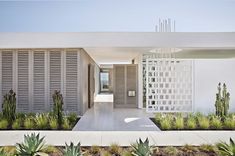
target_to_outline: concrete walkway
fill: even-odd
[[[150,113],[146,113],[145,110],[141,109],[118,108],[113,108],[113,95],[111,94],[101,94],[96,97],[94,107],[88,110],[81,118],[77,124],[74,128],[73,131],[158,131],[159,129],[149,118],[150,116],[154,115]]]
[[[6,145],[10,146],[14,145],[23,141],[24,134],[32,133],[33,132],[38,133],[42,136],[45,136],[46,143],[49,145],[64,146],[66,141],[67,143],[72,142],[76,143],[80,141],[82,146],[90,146],[95,145],[104,146],[108,146],[113,143],[117,143],[121,146],[130,146],[130,144],[135,143],[137,139],[141,138],[144,139],[149,138],[151,145],[162,146],[182,146],[188,144],[197,146],[203,144],[213,144],[222,141],[228,142],[231,136],[235,141],[235,131],[164,131],[166,132],[160,131],[86,131],[88,132],[82,131],[0,131],[0,146],[6,146]]]

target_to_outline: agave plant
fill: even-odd
[[[37,135],[34,133],[30,134],[32,135],[24,135],[24,142],[20,144],[18,143],[17,142],[16,148],[18,156],[35,156],[40,155],[41,151],[46,147],[44,141],[44,137],[40,138],[39,132]],[[45,155],[45,153],[41,153],[44,155]]]
[[[149,144],[149,141],[147,137],[146,140],[144,142],[140,139],[138,140],[136,144],[132,145],[133,150],[132,154],[135,156],[151,156],[152,152],[152,148]]]
[[[218,142],[217,147],[221,155],[222,156],[235,156],[235,144],[233,140],[232,139],[231,137],[230,139],[230,143],[228,144],[224,142],[219,143]]]
[[[80,142],[76,145],[74,145],[71,141],[70,145],[66,145],[68,144],[66,142],[65,145],[64,156],[82,156],[80,144]]]

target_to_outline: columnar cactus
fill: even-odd
[[[52,95],[53,99],[54,106],[53,108],[53,112],[57,120],[57,122],[60,128],[61,128],[63,120],[63,97],[61,93],[60,95],[60,91],[55,90],[53,96]]]
[[[16,107],[16,93],[11,89],[8,93],[4,95],[3,99],[2,108],[4,118],[6,118],[8,120],[9,124],[13,123],[14,119],[15,121]]]
[[[216,95],[216,99],[215,103],[216,113],[217,116],[222,116],[220,117],[226,116],[228,115],[229,105],[230,95],[228,91],[227,93],[227,88],[225,82],[223,85],[223,89],[221,94],[221,83],[219,83],[218,86],[218,93]]]

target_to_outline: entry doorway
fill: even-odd
[[[112,93],[113,91],[113,80],[112,82],[113,76],[113,71],[112,73],[113,69],[111,68],[101,68],[100,73],[100,93]]]
[[[109,73],[107,72],[101,72],[100,74],[101,88],[101,92],[109,92]]]

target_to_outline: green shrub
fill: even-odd
[[[193,155],[193,154],[198,152],[198,149],[195,147],[187,144],[182,147],[181,148],[181,149],[186,156],[188,156],[189,154],[189,156]]]
[[[224,122],[223,123],[223,127],[226,129],[235,129],[235,121],[231,118],[225,118]]]
[[[60,92],[60,91],[55,90],[53,96],[52,95],[54,105],[53,108],[53,113],[54,115],[57,119],[58,125],[60,129],[63,123],[63,97],[61,93]]]
[[[175,120],[174,127],[176,129],[183,129],[184,127],[184,121],[183,117],[179,116],[178,117],[177,116]]]
[[[13,123],[12,125],[12,129],[17,129],[15,130],[20,129],[21,129],[21,123],[20,119],[16,119]]]
[[[121,155],[121,151],[122,153],[120,146],[118,144],[114,143],[112,144],[111,144],[109,148],[109,152],[113,155]]]
[[[8,154],[3,150],[5,149],[0,149],[0,156],[6,156]]]
[[[124,150],[121,155],[122,156],[133,156],[131,152],[132,151]]]
[[[221,156],[234,156],[235,154],[235,145],[234,141],[230,138],[230,143],[228,144],[224,142],[219,143],[216,145],[218,149]]]
[[[11,89],[8,93],[4,95],[3,99],[2,110],[4,118],[8,120],[9,124],[11,125],[15,119],[16,115],[16,93]]]
[[[198,121],[205,116],[200,112],[196,112],[198,113],[195,113],[195,117],[197,121],[198,119]]]
[[[168,115],[166,116],[160,120],[160,125],[161,129],[166,130],[168,130],[172,128],[172,119],[173,121],[172,116]]]
[[[143,142],[140,138],[139,140],[136,144],[132,145],[133,150],[132,154],[136,156],[151,156],[153,152],[153,150],[151,146],[150,147],[148,138],[144,141]]]
[[[96,145],[92,145],[94,146],[91,146],[89,153],[93,155],[100,155],[100,151],[101,151],[100,147]]]
[[[222,123],[220,118],[215,116],[211,118],[210,124],[211,128],[216,129],[222,129]]]
[[[30,135],[24,135],[24,139],[23,143],[17,143],[16,147],[17,151],[17,155],[20,156],[34,156],[39,155],[39,151],[40,152],[45,148],[44,137],[40,138],[40,135],[38,134],[33,133]]]
[[[155,118],[156,123],[160,123],[160,122],[162,118],[162,114],[161,113],[156,113],[155,116],[154,120]]]
[[[5,155],[2,156],[16,156],[16,150],[15,146],[4,146],[0,148],[4,151]],[[1,155],[1,154],[0,153],[0,155]]]
[[[58,129],[58,126],[57,119],[53,117],[51,117],[50,120],[49,124],[51,129],[56,130],[54,129]]]
[[[71,141],[70,145],[66,145],[68,144],[66,143],[64,151],[64,156],[81,156],[82,155],[81,150],[80,143],[79,143],[76,145],[74,145]]]
[[[68,122],[69,120],[70,125],[75,125],[77,120],[77,114],[75,113],[71,113],[67,116]]]
[[[33,119],[30,117],[26,118],[24,121],[24,125],[25,129],[34,129],[35,128],[35,124]]]
[[[58,147],[54,146],[46,146],[43,150],[42,148],[42,152],[50,154],[48,155],[51,156],[55,156],[53,155],[57,156],[58,153],[58,156],[62,156],[64,154],[62,152]]]
[[[102,151],[102,154],[100,155],[105,156],[114,156],[112,155],[107,151]]]
[[[26,114],[24,113],[17,113],[16,115],[16,119],[19,119],[24,120],[26,116]]]
[[[67,118],[64,118],[63,121],[62,128],[66,130],[69,130],[71,128],[69,122]]]
[[[210,120],[206,117],[201,117],[198,121],[199,127],[202,129],[209,129],[210,125]]]
[[[164,148],[164,152],[166,155],[173,156],[177,156],[179,152],[177,148],[176,147],[168,146]]]
[[[189,117],[188,119],[187,117],[186,124],[187,129],[195,129],[197,126],[196,121],[194,117]]]
[[[204,145],[200,145],[199,148],[201,151],[208,153],[215,153],[216,151],[214,146],[213,145],[203,144]]]
[[[37,114],[35,118],[35,122],[37,126],[37,128],[42,129],[47,129],[48,127],[48,116],[49,115],[45,114],[41,113],[43,114]]]
[[[7,129],[9,124],[8,121],[9,120],[3,119],[1,120],[0,121],[0,129]]]

